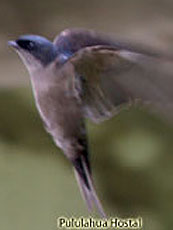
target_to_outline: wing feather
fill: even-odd
[[[83,83],[80,83],[82,94],[81,98],[83,103],[84,114],[95,122],[99,122],[109,118],[121,110],[121,109],[137,100],[139,100],[146,104],[150,105],[150,108],[155,109],[170,118],[173,114],[173,61],[166,58],[156,57],[135,52],[123,49],[119,50],[116,48],[109,46],[93,46],[84,48],[75,53],[68,61],[74,66],[75,77],[74,81],[79,82],[81,78]]]

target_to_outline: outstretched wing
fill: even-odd
[[[140,45],[135,44],[135,45],[128,42],[112,39],[104,34],[93,31],[95,30],[91,30],[76,28],[72,28],[74,29],[67,29],[63,31],[58,35],[55,38],[53,42],[59,52],[59,53],[63,54],[68,58],[69,58],[82,48],[96,46],[100,45],[103,46],[107,46],[114,47],[114,49],[120,50],[125,49],[133,52],[137,52],[150,55],[156,56],[160,56],[160,53],[154,52],[156,51],[151,51],[151,49],[145,47],[145,48]]]
[[[57,48],[59,52],[69,57],[81,49],[87,47],[99,45],[113,45],[119,49],[121,45],[120,46],[119,42],[114,42],[112,41],[108,38],[100,34],[99,34],[92,30],[78,29],[67,29],[63,31],[54,39],[53,43]]]
[[[170,118],[173,118],[173,61],[165,58],[157,57],[130,51],[123,49],[118,50],[112,46],[92,46],[81,49],[70,58],[66,64],[72,64],[74,68],[74,89],[79,100],[82,100],[84,114],[95,122],[99,122],[109,118],[119,111],[122,108],[136,100],[140,100],[146,104],[149,104],[151,109],[156,109],[163,114]]]

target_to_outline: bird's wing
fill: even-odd
[[[155,51],[150,49],[151,48],[143,47],[138,44],[133,44],[126,41],[121,41],[113,39],[112,39],[104,34],[96,32],[97,31],[91,30],[78,28],[75,28],[71,29],[67,29],[61,32],[60,34],[56,36],[53,42],[59,52],[62,53],[68,57],[70,57],[80,50],[81,49],[87,47],[98,46],[98,45],[114,47],[114,49],[120,50],[125,49],[134,52],[139,52],[145,54],[156,56],[157,56],[161,55]]]
[[[53,42],[54,44],[57,48],[59,52],[65,54],[63,55],[71,56],[78,51],[83,48],[92,46],[101,45],[113,45],[114,43],[114,47],[120,48],[120,44],[117,42],[113,42],[108,38],[107,37],[92,30],[80,29],[67,29],[63,31],[56,37],[55,38]]]
[[[95,122],[99,122],[109,118],[127,105],[129,105],[138,99],[145,103],[151,104],[150,108],[154,108],[161,112],[168,117],[173,117],[173,61],[165,58],[156,57],[121,49],[122,50],[109,46],[92,46],[81,49],[77,52],[69,59],[65,65],[73,64],[74,70],[74,89],[79,100],[82,100],[84,114]]]

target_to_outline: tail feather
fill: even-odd
[[[90,193],[86,187],[86,185],[84,183],[82,178],[80,177],[78,172],[74,169],[75,176],[78,184],[79,186],[80,192],[82,196],[82,197],[86,204],[89,211],[90,212],[92,212],[93,207],[93,203],[91,197],[90,198]]]
[[[93,210],[94,206],[96,207],[101,217],[105,219],[106,215],[104,211],[101,203],[96,193],[92,180],[90,170],[88,167],[84,157],[82,156],[78,159],[77,164],[79,166],[74,165],[75,167],[74,169],[77,181],[83,198],[85,201],[89,211],[91,212]]]

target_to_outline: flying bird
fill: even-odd
[[[72,164],[82,195],[88,207],[91,212],[95,206],[102,217],[106,216],[95,190],[93,183],[91,168],[89,158],[89,153],[87,135],[85,124],[85,118],[90,118],[93,122],[98,123],[110,118],[115,115],[122,109],[138,101],[147,106],[152,110],[158,112],[171,120],[173,112],[173,59],[155,52],[137,47],[132,47],[126,44],[115,41],[106,36],[91,30],[79,29],[66,29],[57,36],[52,42],[45,38],[37,35],[25,35],[21,36],[15,41],[9,41],[9,45],[13,47],[21,57],[29,72],[37,108],[48,132],[52,136],[55,143],[63,152],[67,158]]]

